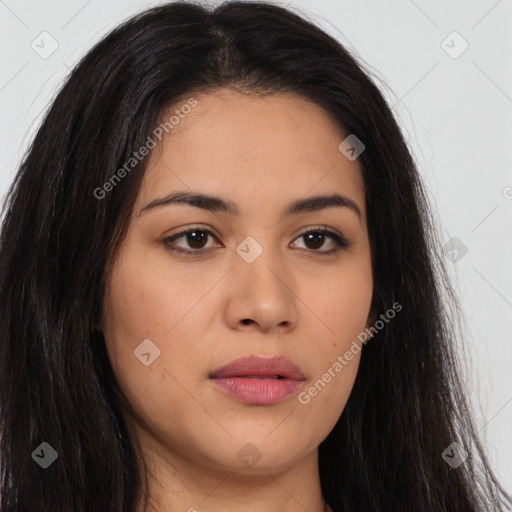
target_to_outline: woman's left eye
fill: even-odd
[[[297,240],[302,239],[313,245],[314,252],[324,255],[330,255],[339,252],[341,249],[350,247],[351,243],[345,237],[324,228],[318,228],[309,230],[300,234]],[[321,251],[315,250],[324,245],[326,239],[331,241],[332,249]]]
[[[324,228],[311,229],[300,234],[295,240],[303,239],[305,243],[313,246],[305,248],[322,255],[327,255],[336,253],[343,248],[347,248],[352,244],[346,239],[340,235]],[[208,237],[217,238],[210,230],[195,228],[179,233],[163,240],[164,245],[170,250],[181,253],[192,254],[198,254],[206,251],[205,247]],[[325,244],[326,240],[331,240],[332,249],[320,251],[319,249]],[[176,242],[182,238],[189,248],[177,245]]]

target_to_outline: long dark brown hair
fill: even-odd
[[[355,134],[366,146],[359,158],[363,170],[374,283],[372,310],[377,317],[398,301],[404,309],[363,348],[358,374],[350,398],[334,429],[319,447],[319,467],[323,496],[336,512],[457,512],[510,510],[511,499],[495,479],[477,435],[461,377],[455,348],[458,338],[450,311],[461,312],[442,260],[429,200],[403,136],[385,99],[358,59],[343,46],[301,15],[272,3],[234,1],[214,7],[178,1],[137,14],[105,37],[79,62],[55,98],[16,175],[3,209],[0,245],[0,414],[1,512],[39,511],[66,512],[134,512],[147,484],[138,459],[137,445],[123,419],[123,407],[99,326],[108,268],[123,238],[145,168],[144,159],[99,200],[95,191],[110,179],[148,139],[166,108],[182,98],[223,87],[249,94],[296,93],[324,108],[345,134]],[[45,441],[59,454],[57,460],[45,470],[33,461],[32,452]],[[448,464],[441,454],[455,441],[470,455],[457,469]]]

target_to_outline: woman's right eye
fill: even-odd
[[[166,248],[172,251],[194,255],[199,253],[206,252],[205,243],[208,239],[208,237],[212,237],[216,239],[215,235],[209,230],[196,228],[192,228],[166,238],[163,241]],[[176,246],[176,241],[182,239],[190,248]]]

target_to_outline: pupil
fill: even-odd
[[[313,248],[317,249],[321,247],[323,245],[323,241],[324,235],[321,233],[310,233],[306,235],[307,242],[312,242],[314,246]]]
[[[193,231],[188,234],[189,242],[189,244],[192,248],[197,249],[202,248],[204,244],[200,242],[205,242],[207,235],[206,233],[199,231]],[[191,240],[193,241],[191,243],[190,240]],[[194,245],[194,244],[198,244],[199,245]]]

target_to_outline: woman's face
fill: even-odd
[[[161,150],[152,151],[126,237],[108,283],[102,324],[113,369],[142,441],[161,457],[240,472],[275,471],[289,467],[308,456],[316,456],[316,449],[339,419],[353,386],[361,354],[353,349],[350,362],[345,354],[369,322],[372,287],[371,261],[366,221],[364,184],[358,159],[350,160],[337,148],[347,136],[339,132],[319,107],[296,95],[280,93],[262,99],[222,89],[207,95],[195,95],[196,105],[189,109],[177,104],[163,121],[179,110],[179,122],[163,138]],[[244,366],[223,379],[215,371],[230,362],[247,356],[284,357],[299,368],[303,376],[290,374],[285,367]],[[216,201],[155,203],[177,192],[217,197]],[[295,202],[335,194],[346,199],[349,206],[327,199],[282,215]],[[284,375],[288,378],[255,378],[261,369]],[[337,247],[336,235],[351,243],[348,247]],[[192,233],[169,239],[180,232],[192,229]],[[321,228],[333,233],[322,236]]]

